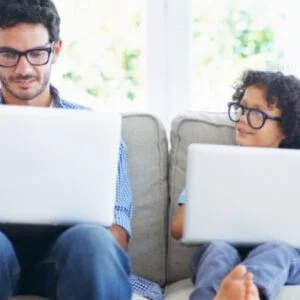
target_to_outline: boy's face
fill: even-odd
[[[243,146],[270,147],[278,147],[280,143],[285,137],[281,127],[280,122],[268,119],[265,122],[264,126],[260,129],[254,129],[250,127],[247,121],[247,110],[241,117],[239,121],[236,124],[236,128],[235,135],[237,144]],[[248,108],[257,109],[271,116],[277,117],[281,117],[281,112],[279,108],[274,105],[272,107],[268,107],[267,101],[265,97],[265,93],[264,89],[254,86],[249,86],[245,91],[243,99],[241,100],[241,104]]]
[[[40,66],[34,66],[29,63],[25,56],[21,56],[19,61],[16,66],[10,67],[0,67],[0,76],[1,88],[5,99],[17,101],[22,103],[36,99],[40,94],[45,93],[49,85],[51,69],[51,65],[56,62],[60,51],[61,43],[57,42],[54,46],[53,50],[50,55],[48,63]],[[32,49],[50,47],[49,36],[47,29],[41,24],[22,23],[6,28],[0,28],[0,50],[3,51],[9,50],[26,51]],[[11,56],[5,54],[8,58]]]

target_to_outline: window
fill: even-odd
[[[121,111],[136,110],[142,110],[145,106],[145,95],[144,72],[145,66],[144,49],[145,23],[144,19],[145,5],[144,0],[131,0],[124,3],[117,0],[85,0],[54,0],[62,20],[61,29],[61,35],[63,42],[63,50],[57,65],[53,69],[53,82],[59,89],[64,97],[68,100],[91,106],[100,110],[117,110]]]
[[[292,1],[268,0],[151,0],[130,0],[125,3],[115,0],[108,1],[102,0],[55,0],[62,18],[62,37],[65,45],[60,59],[55,69],[55,83],[68,99],[90,105],[102,110],[135,111],[145,111],[157,115],[168,128],[172,118],[177,114],[186,110],[224,111],[233,91],[232,85],[245,69],[251,68],[267,70],[277,70],[300,75],[299,47],[297,41],[298,11]]]
[[[287,23],[290,19],[293,8],[284,1],[278,0],[271,1],[265,0],[254,1],[250,0],[241,1],[231,0],[225,1],[219,0],[207,1],[192,0],[192,55],[193,59],[192,68],[192,109],[216,110],[226,110],[226,104],[231,98],[233,92],[232,85],[245,69],[278,70],[290,72],[292,67],[290,51],[291,44],[286,40],[291,24]]]

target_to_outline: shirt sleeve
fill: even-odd
[[[121,226],[127,233],[129,239],[131,235],[131,223],[133,207],[132,192],[129,175],[128,169],[127,158],[127,154],[126,145],[122,139],[120,146],[119,155],[118,170],[118,174],[116,190],[116,200],[114,216],[114,224]]]
[[[180,194],[178,198],[178,204],[181,205],[186,203],[186,189],[183,189],[183,190]]]

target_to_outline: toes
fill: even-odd
[[[249,286],[249,289],[252,284],[253,286],[253,274],[249,272],[248,271],[244,277],[245,281],[244,280],[245,284],[245,287],[248,288]]]
[[[244,277],[247,273],[246,267],[242,265],[238,265],[240,266],[235,267],[223,281],[222,285],[222,289],[227,290],[231,288],[233,281],[239,281],[244,279]]]
[[[259,293],[257,287],[254,283],[253,280],[253,274],[248,272],[245,276],[245,300],[259,300]]]
[[[258,291],[255,285],[253,285],[246,291],[245,296],[245,300],[259,300],[259,296]]]
[[[220,289],[216,297],[215,296],[215,300],[244,300],[245,296],[245,276],[247,273],[245,266],[241,265],[239,265],[232,270],[223,281],[221,285]]]
[[[253,273],[249,272],[247,272],[245,276],[245,280],[248,282],[254,281],[253,280]]]
[[[233,269],[230,273],[229,275],[232,279],[236,279],[237,280],[242,278],[247,274],[247,270],[245,266],[243,265],[239,265]]]

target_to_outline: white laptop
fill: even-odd
[[[0,107],[0,223],[27,224],[46,224],[71,225],[79,223],[95,223],[110,226],[113,222],[116,191],[116,187],[121,128],[121,116],[116,113],[106,113],[78,110],[20,107],[4,105]]]
[[[284,241],[300,247],[300,236],[299,232],[300,224],[300,150],[295,150],[215,145],[194,144],[189,147],[188,153],[186,185],[187,193],[187,201],[185,211],[183,242],[188,243],[200,243],[215,240],[221,240],[237,244],[255,244],[270,241]]]

